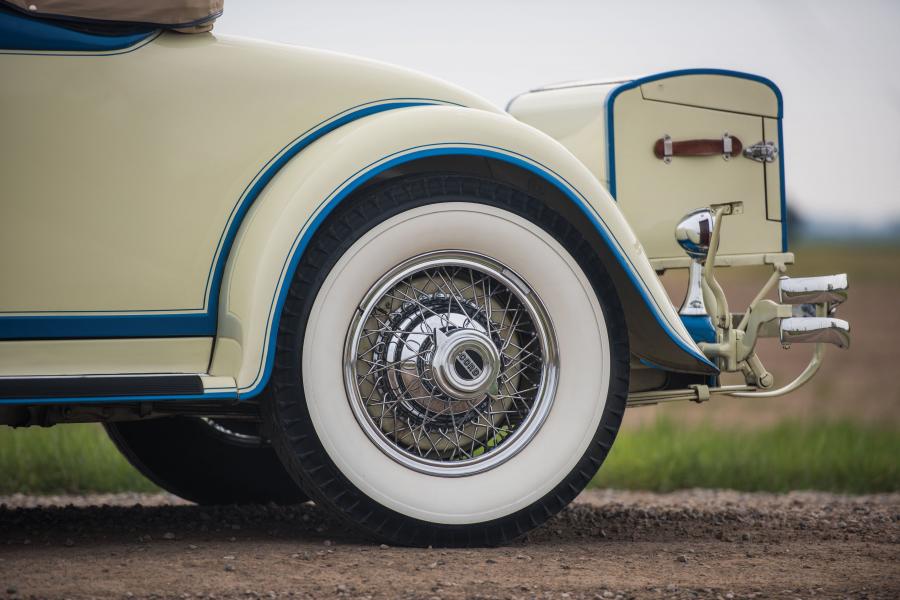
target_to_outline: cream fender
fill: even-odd
[[[311,236],[330,211],[357,188],[386,169],[434,156],[479,156],[531,172],[559,189],[567,200],[587,214],[617,261],[608,268],[621,271],[642,302],[625,304],[629,323],[637,323],[658,333],[641,336],[632,351],[652,361],[685,371],[714,372],[714,367],[700,352],[681,322],[635,236],[608,193],[595,178],[570,152],[542,133],[507,116],[461,108],[430,106],[396,110],[360,119],[326,135],[294,158],[277,173],[250,209],[240,229],[222,284],[218,329],[211,374],[236,378],[240,397],[252,397],[265,386],[274,355],[273,351],[280,310],[293,270]]]

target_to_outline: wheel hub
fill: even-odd
[[[470,410],[484,399],[488,391],[496,388],[501,365],[500,353],[498,349],[499,340],[494,341],[483,332],[487,330],[477,317],[477,309],[467,301],[449,298],[443,294],[419,297],[415,303],[406,303],[390,315],[388,328],[383,328],[375,346],[385,349],[375,354],[376,359],[395,366],[384,371],[384,389],[386,396],[399,399],[408,416],[420,420],[444,422],[456,418],[465,419]]]
[[[492,390],[495,395],[498,388],[497,380],[501,369],[501,357],[496,345],[487,335],[479,331],[470,329],[459,329],[446,334],[440,330],[435,331],[435,343],[436,349],[431,358],[431,368],[436,383],[442,392],[451,398],[465,400],[481,400]]]

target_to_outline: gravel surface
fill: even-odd
[[[326,598],[477,599],[552,598],[558,600],[648,598],[899,598],[900,588],[900,495],[846,496],[819,493],[759,494],[701,490],[666,494],[592,490],[548,524],[513,545],[501,548],[458,550],[392,548],[360,538],[311,504],[293,506],[197,507],[165,495],[122,494],[69,497],[0,496],[0,598],[242,598]]]
[[[126,507],[138,505],[148,507],[174,505],[191,505],[191,503],[168,493],[111,493],[107,494],[71,495],[51,495],[37,496],[22,494],[15,494],[8,496],[0,496],[0,506],[7,509],[49,507],[96,507],[111,506]]]

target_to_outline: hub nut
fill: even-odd
[[[452,398],[471,400],[483,398],[486,394],[495,393],[502,363],[499,352],[492,340],[482,332],[466,329],[453,331],[447,334],[436,330],[435,337],[436,348],[432,361],[432,369],[436,383],[443,392]]]

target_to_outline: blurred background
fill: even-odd
[[[419,70],[463,86],[502,106],[515,95],[541,85],[568,80],[635,77],[671,69],[713,67],[758,73],[777,82],[785,97],[784,138],[791,246],[798,258],[791,275],[849,273],[852,295],[837,315],[852,322],[852,347],[845,351],[829,348],[824,369],[809,385],[787,397],[768,400],[720,399],[701,405],[685,404],[629,409],[623,430],[594,485],[655,490],[706,487],[777,491],[816,489],[855,493],[900,490],[900,353],[895,348],[900,327],[900,169],[895,165],[900,137],[900,3],[893,1],[832,1],[654,2],[459,0],[454,2],[333,0],[324,3],[269,0],[230,0],[213,33],[252,37],[361,55]],[[65,426],[48,430],[0,428],[0,494],[19,492],[47,493],[154,489],[119,457],[99,426]],[[732,306],[747,305],[769,274],[765,269],[724,269],[720,275]],[[811,349],[798,346],[788,352],[770,340],[761,357],[782,382],[802,371]],[[684,294],[686,272],[668,272],[662,279],[678,307]]]

